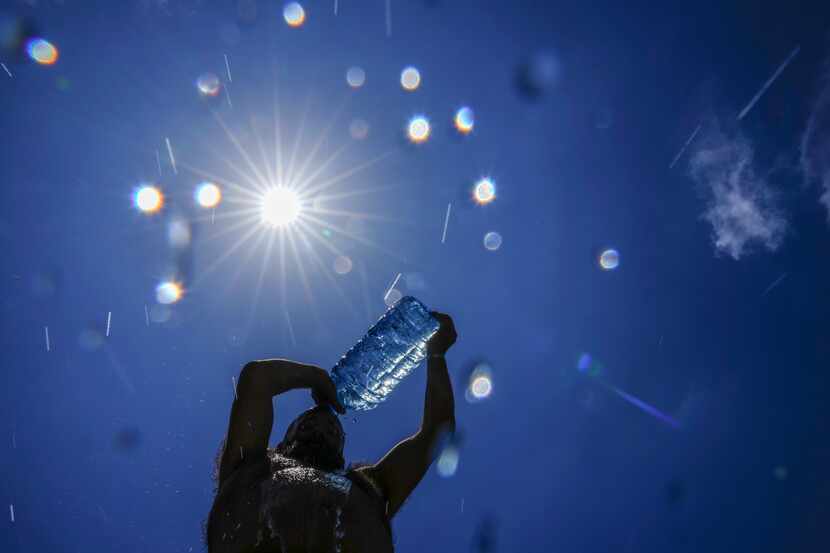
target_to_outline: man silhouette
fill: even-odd
[[[218,472],[217,493],[207,521],[206,536],[209,553],[362,553],[385,553],[394,551],[390,521],[421,480],[433,460],[433,446],[442,433],[454,431],[454,397],[444,355],[457,338],[451,317],[433,311],[441,326],[427,345],[427,382],[423,418],[419,431],[396,445],[377,463],[344,468],[345,433],[334,411],[346,412],[337,399],[335,387],[326,371],[318,367],[280,359],[257,361],[246,364],[240,374]],[[272,397],[297,388],[310,388],[316,406],[300,415],[290,424],[282,441],[274,449],[267,448],[273,423]]]

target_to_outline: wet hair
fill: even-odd
[[[325,405],[318,405],[302,413],[289,424],[283,439],[273,450],[280,455],[300,461],[308,462],[324,470],[336,470],[343,469],[345,465],[342,443],[339,451],[333,452],[326,448],[318,448],[316,444],[307,444],[296,440],[295,436],[301,424],[306,420],[322,412],[327,413],[332,413],[331,408]],[[345,439],[345,433],[340,425],[342,435]]]

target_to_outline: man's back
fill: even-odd
[[[339,552],[343,553],[374,552],[381,553],[393,551],[391,531],[385,513],[385,502],[373,483],[361,471],[326,472],[300,463],[269,450],[267,458],[250,459],[229,476],[219,491],[210,515],[210,550],[217,552],[272,552],[288,553]]]
[[[336,413],[345,414],[345,409],[338,399],[336,386],[323,368],[282,359],[269,359],[247,363],[241,371],[217,470],[218,490],[207,524],[208,551],[212,553],[293,552],[389,553],[393,551],[390,521],[422,479],[431,463],[434,446],[445,432],[453,432],[455,427],[453,393],[444,355],[457,338],[450,316],[432,312],[442,325],[427,344],[427,382],[422,423],[416,433],[398,443],[376,463],[344,472],[345,433]],[[268,449],[274,419],[273,398],[290,390],[310,388],[316,406],[302,413],[289,424],[283,439],[272,451]]]

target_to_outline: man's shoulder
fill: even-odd
[[[386,501],[386,495],[377,480],[373,472],[374,466],[368,463],[353,463],[348,468],[346,472],[347,477],[365,492],[375,498],[384,502]]]

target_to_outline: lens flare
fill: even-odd
[[[135,205],[141,212],[150,214],[158,212],[162,208],[164,200],[163,195],[159,189],[151,185],[143,185],[136,190],[133,200]]]
[[[402,71],[400,79],[401,85],[406,91],[414,91],[420,86],[421,78],[419,71],[415,67],[409,66]]]
[[[190,246],[192,237],[192,234],[190,222],[186,219],[180,216],[175,216],[168,222],[168,242],[171,247],[175,249],[181,250]]]
[[[294,28],[302,26],[306,18],[305,9],[297,2],[290,2],[284,6],[283,15],[286,22],[289,26]]]
[[[455,126],[458,132],[462,134],[469,134],[473,130],[475,122],[474,119],[474,113],[472,109],[468,107],[461,107],[456,113],[454,120]]]
[[[599,376],[603,371],[603,365],[588,353],[582,353],[577,362],[577,368],[579,372],[594,377]]]
[[[353,267],[353,263],[351,259],[347,256],[340,256],[335,259],[334,264],[334,269],[337,274],[343,275],[347,274],[351,271]]]
[[[214,97],[219,94],[221,87],[220,81],[217,75],[213,73],[204,73],[197,80],[197,88],[202,96],[207,96]]]
[[[45,39],[39,38],[32,38],[26,44],[26,51],[30,58],[37,63],[43,65],[52,65],[58,60],[58,51],[55,46]]]
[[[491,251],[496,251],[501,247],[502,243],[502,236],[497,232],[488,232],[485,236],[483,242],[485,248]]]
[[[355,66],[348,69],[346,76],[346,80],[350,87],[354,88],[358,88],[362,87],[365,83],[366,78],[366,74],[364,70],[360,67]]]
[[[485,399],[492,393],[492,383],[489,376],[481,375],[474,379],[470,386],[471,394],[477,399]]]
[[[262,199],[261,208],[261,219],[264,224],[273,227],[280,227],[285,226],[297,220],[301,212],[301,203],[299,198],[294,191],[284,187],[273,188],[266,193]]]
[[[419,144],[427,141],[431,132],[430,124],[427,118],[423,116],[416,116],[411,119],[408,125],[407,132],[409,140],[414,143]]]
[[[176,302],[180,300],[183,294],[183,289],[179,283],[172,281],[163,281],[156,287],[156,296],[157,302],[164,305],[168,305]]]
[[[367,138],[369,131],[369,125],[365,120],[357,118],[359,119],[355,119],[350,123],[349,130],[351,137],[356,140],[363,140]]]
[[[493,384],[491,366],[486,362],[480,362],[475,367],[469,376],[467,386],[465,392],[465,398],[468,403],[477,403],[489,398],[493,390]]]
[[[216,184],[209,182],[203,182],[197,187],[195,195],[197,203],[204,208],[214,208],[220,204],[222,198],[221,191]]]
[[[619,252],[614,249],[607,249],[600,254],[599,260],[599,264],[602,269],[608,271],[616,269],[619,265]]]
[[[495,199],[496,195],[495,185],[492,179],[486,177],[479,180],[474,187],[474,198],[477,203],[481,205],[487,204],[491,202]]]
[[[453,477],[457,471],[460,456],[458,448],[453,445],[449,445],[443,449],[436,464],[436,468],[439,475],[445,478]]]

